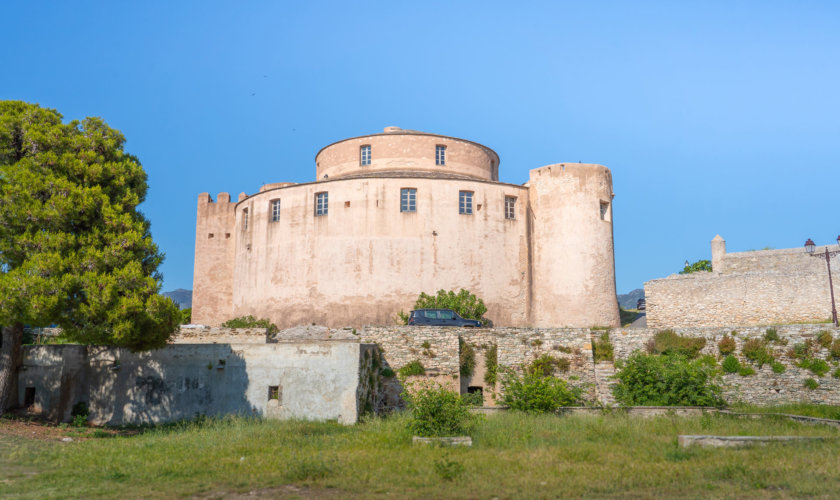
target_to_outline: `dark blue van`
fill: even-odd
[[[481,327],[482,325],[480,321],[462,318],[454,311],[450,309],[419,309],[410,311],[408,325],[450,326],[465,327]]]

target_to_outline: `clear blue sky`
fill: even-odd
[[[592,162],[607,165],[614,175],[614,225],[618,292],[625,292],[681,269],[684,261],[710,258],[709,241],[719,232],[731,251],[801,246],[809,236],[819,244],[832,243],[840,231],[840,3],[827,1],[615,2],[233,2],[43,2],[3,2],[0,38],[0,99],[20,99],[59,110],[68,120],[98,115],[127,136],[126,150],[138,156],[149,175],[150,192],[141,208],[150,219],[154,238],[166,253],[164,290],[192,287],[196,203],[199,192],[255,193],[262,183],[314,181],[314,154],[324,145],[343,138],[377,132],[390,125],[467,138],[488,145],[501,155],[501,181],[526,182],[529,169],[557,162]]]

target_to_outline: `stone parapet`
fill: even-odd
[[[199,325],[182,325],[176,334],[169,342],[173,344],[265,344],[268,336],[266,328],[237,328],[215,327]]]

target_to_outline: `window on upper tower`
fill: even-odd
[[[472,202],[473,196],[473,192],[469,191],[459,191],[459,214],[465,214],[470,215],[473,213]]]
[[[436,165],[446,165],[446,146],[441,145],[437,145],[436,148],[436,158],[435,156]]]
[[[515,209],[516,197],[509,196],[505,196],[505,219],[511,220],[515,219]]]
[[[609,215],[610,215],[609,210],[609,202],[601,201],[600,204],[600,219],[605,221],[609,221],[610,220]]]
[[[401,212],[416,212],[416,188],[401,188],[400,209]]]
[[[316,193],[315,204],[315,215],[317,216],[328,215],[328,192],[322,192],[320,193]]]
[[[280,219],[280,199],[276,200],[271,200],[271,222],[278,222]]]
[[[371,164],[371,145],[363,145],[360,149],[360,165],[364,166]]]
[[[247,208],[243,210],[243,229],[246,230],[248,229],[249,219],[249,213]]]

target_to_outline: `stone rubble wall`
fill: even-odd
[[[756,372],[754,376],[742,376],[736,373],[723,375],[724,399],[729,403],[742,402],[760,405],[769,405],[799,402],[840,405],[840,379],[831,376],[837,368],[837,360],[831,360],[829,350],[823,347],[814,356],[827,361],[831,370],[821,377],[795,365],[798,361],[787,352],[796,344],[815,339],[820,331],[828,331],[836,339],[840,339],[840,330],[829,323],[774,326],[780,338],[780,343],[768,342],[768,347],[772,349],[774,357],[786,367],[785,373],[775,374],[767,363],[761,368],[751,364],[741,353],[743,345],[749,339],[764,337],[768,327],[673,328],[680,335],[706,338],[706,344],[700,353],[712,355],[722,362],[723,356],[719,354],[718,343],[725,335],[734,338],[737,347],[734,354],[742,364],[751,365]],[[610,335],[616,361],[626,359],[635,351],[645,352],[645,346],[660,329],[615,329]],[[816,390],[807,389],[803,384],[810,377],[820,384]]]
[[[182,325],[176,335],[170,340],[170,344],[266,344],[268,336],[266,328],[237,328],[215,327],[200,325]]]

